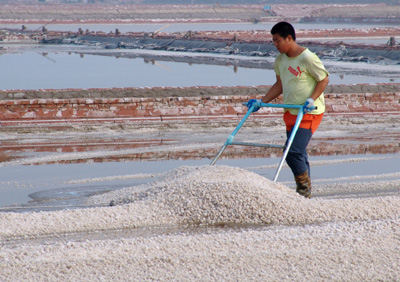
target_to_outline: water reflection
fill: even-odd
[[[191,149],[179,147],[180,141],[176,140],[157,139],[149,140],[142,139],[138,140],[130,139],[105,139],[97,140],[83,139],[73,140],[66,140],[63,142],[43,142],[25,143],[22,145],[17,142],[2,142],[0,149],[0,162],[7,161],[17,158],[23,159],[25,155],[33,156],[45,153],[61,153],[100,152],[98,155],[91,157],[87,155],[82,156],[76,155],[59,160],[49,160],[33,163],[34,165],[55,164],[92,163],[138,161],[198,160],[207,159],[213,159],[217,153],[219,148],[218,146],[212,148],[199,146]],[[400,136],[394,135],[389,138],[391,141],[379,142],[361,137],[357,138],[313,139],[309,146],[308,151],[310,156],[342,156],[349,155],[386,154],[395,154],[400,152]],[[227,160],[253,158],[280,158],[282,154],[282,149],[264,148],[259,148],[244,146],[228,146],[220,158],[220,160]],[[142,151],[138,150],[134,153],[127,153],[122,150],[137,148],[148,148]],[[175,145],[169,151],[168,148],[171,144]],[[102,156],[101,152],[107,152]],[[114,155],[109,153],[115,151]]]
[[[272,69],[272,58],[246,58],[240,59],[234,56],[209,56],[186,53],[182,57],[180,54],[164,52],[155,52],[139,53],[133,50],[119,51],[115,53],[89,54],[87,50],[65,50],[65,47],[45,47],[41,46],[37,48],[8,51],[4,51],[0,58],[0,75],[2,79],[2,89],[53,89],[86,88],[139,87],[179,87],[202,86],[237,86],[272,85],[275,80],[275,75]],[[339,65],[326,63],[328,69],[331,73],[330,84],[337,84],[387,83],[399,81],[400,67],[391,65],[391,74],[381,70],[378,77],[376,70],[377,66],[371,66],[365,70],[356,69],[364,65],[343,63]]]

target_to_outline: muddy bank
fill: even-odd
[[[138,22],[160,20],[173,20],[177,19],[186,20],[205,20],[212,19],[242,21],[252,21],[252,19],[265,17],[269,15],[263,9],[263,5],[231,5],[227,6],[215,5],[100,5],[85,5],[63,4],[53,5],[3,5],[0,14],[1,20],[16,21],[46,21],[69,22],[77,21],[100,22],[110,21],[115,22],[121,21]]]
[[[179,35],[164,35],[164,38],[155,38],[120,36],[98,36],[94,35],[72,36],[68,36],[48,39],[44,38],[40,43],[49,44],[66,44],[95,46],[107,49],[140,49],[170,51],[222,54],[225,55],[239,55],[257,57],[275,57],[278,53],[272,42],[266,40],[271,36],[269,35],[264,38],[264,42],[258,42],[253,39],[251,42],[239,41],[233,33],[231,40],[211,39],[199,36],[186,39]],[[361,62],[385,64],[398,64],[400,61],[400,49],[395,46],[391,47],[381,46],[372,46],[346,44],[339,42],[333,43],[321,43],[306,41],[302,41],[301,44],[306,47],[323,59],[328,60],[351,62]]]
[[[4,101],[8,100],[12,101],[25,100],[54,99],[101,98],[148,98],[153,99],[157,98],[180,97],[192,97],[205,98],[215,96],[248,96],[261,95],[267,91],[270,86],[262,85],[258,86],[246,86],[224,87],[207,86],[197,87],[165,87],[127,88],[73,89],[52,89],[30,90],[0,90],[0,100]],[[328,85],[324,93],[329,94],[361,94],[370,93],[374,94],[385,93],[397,93],[400,87],[399,83],[385,83],[383,84],[364,84],[342,85]]]
[[[2,126],[20,122],[85,122],[101,122],[113,120],[153,120],[162,121],[168,119],[197,119],[230,118],[247,113],[247,108],[241,104],[251,98],[258,98],[265,94],[269,86],[260,86],[258,87],[199,87],[177,88],[133,88],[73,90],[17,91],[3,91],[3,100],[0,100],[0,118]],[[330,114],[370,114],[395,113],[400,111],[400,94],[396,88],[398,84],[329,86],[326,93],[326,112]],[[266,112],[273,113],[280,109],[267,108]],[[282,103],[281,96],[272,103]]]
[[[186,22],[229,21],[235,22],[244,21],[277,21],[281,20],[302,21],[320,21],[325,19],[349,22],[363,22],[394,23],[399,22],[400,5],[381,4],[345,4],[341,5],[327,4],[284,4],[268,5],[270,9],[264,9],[265,5],[222,5],[218,3],[210,5],[89,5],[60,4],[54,5],[49,4],[43,5],[1,5],[0,14],[0,22],[41,22],[45,23],[51,21],[61,23],[79,21],[100,23],[109,22],[123,22],[182,21]]]
[[[278,53],[275,47],[269,30],[231,31],[193,31],[166,33],[160,32],[147,33],[143,32],[130,32],[123,34],[117,30],[113,33],[96,32],[79,30],[78,32],[53,32],[25,34],[43,44],[82,45],[94,48],[90,53],[100,55],[134,57],[141,56],[149,60],[161,57],[165,60],[192,62],[204,61],[206,63],[210,61],[215,64],[223,64],[227,62],[205,57],[201,58],[189,55],[185,56],[178,56],[173,53],[180,52],[223,55],[244,56],[253,58],[266,57],[275,58]],[[382,27],[383,28],[351,29],[329,29],[297,30],[298,40],[302,46],[308,47],[311,51],[316,53],[321,59],[342,62],[360,62],[385,65],[395,65],[400,63],[400,47],[395,37],[400,35],[400,28]],[[387,38],[387,44],[363,44],[344,42],[350,38],[378,38]],[[237,59],[234,65],[263,68],[271,68],[271,64],[257,61]],[[166,51],[170,53],[163,53],[158,56],[154,54],[150,55],[126,54],[120,51],[125,50],[147,50]],[[108,50],[108,53],[102,53],[98,49]],[[116,50],[115,55],[110,50]]]

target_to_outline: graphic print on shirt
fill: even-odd
[[[300,77],[302,72],[299,66],[297,66],[297,70],[290,66],[289,65],[289,69],[288,67],[289,72],[296,76],[296,77]]]

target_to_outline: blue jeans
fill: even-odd
[[[310,129],[298,128],[298,130],[293,141],[286,158],[286,162],[293,172],[294,176],[300,175],[307,171],[310,177],[310,166],[308,160],[307,147],[310,140],[312,136],[312,133]],[[291,133],[291,131],[287,131],[287,139],[285,145],[286,146]]]

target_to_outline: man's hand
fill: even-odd
[[[314,100],[315,99],[309,98],[305,101],[304,106],[304,113],[308,113],[312,112],[315,108],[314,107]]]
[[[261,99],[250,99],[247,104],[248,109],[250,109],[254,104],[253,112],[255,112],[259,110],[261,106],[262,102]]]

